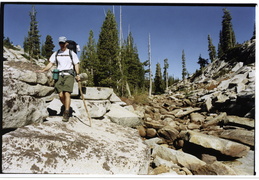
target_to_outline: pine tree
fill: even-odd
[[[51,55],[52,55],[54,51],[53,50],[55,46],[53,43],[53,40],[51,36],[49,35],[47,35],[46,38],[45,42],[42,48],[45,54],[44,56],[48,59],[49,59]]]
[[[156,71],[154,80],[154,84],[155,88],[154,87],[155,91],[155,94],[159,94],[164,93],[163,84],[161,69],[160,63],[157,63],[156,66]]]
[[[132,33],[130,32],[127,38],[124,55],[123,64],[123,71],[127,81],[129,83],[131,91],[135,91],[136,94],[137,90],[141,88],[143,84],[144,80],[144,69],[142,64],[139,59],[138,55],[138,51],[136,46],[134,44],[134,40],[132,36]]]
[[[32,6],[32,11],[30,13],[30,19],[31,17],[30,25],[30,29],[28,33],[28,36],[25,40],[24,44],[25,48],[23,49],[27,50],[24,52],[28,52],[31,57],[34,58],[39,58],[40,54],[40,37],[38,27],[38,22],[36,20],[36,15],[37,13],[34,6]]]
[[[130,86],[130,90],[135,92],[136,93],[143,87],[144,77],[144,69],[143,65],[140,61],[138,55],[138,51],[136,46],[134,46],[134,40],[131,32],[130,32],[124,45],[122,50],[122,64],[123,74],[126,81],[129,85]]]
[[[42,42],[41,51],[41,56],[46,58],[45,44]]]
[[[185,61],[186,61],[185,58],[185,54],[183,49],[182,54],[182,80],[185,80],[187,73]]]
[[[152,63],[151,56],[151,37],[149,33],[148,48],[148,65],[149,79],[149,96],[153,95],[152,94],[152,72],[151,67]]]
[[[11,49],[14,49],[13,43],[11,42],[9,37],[5,38],[4,36],[3,42],[3,46]]]
[[[204,68],[208,63],[208,59],[205,59],[200,56],[202,55],[200,55],[197,63],[200,65],[200,69]]]
[[[101,30],[98,41],[97,50],[98,58],[99,60],[97,76],[98,85],[101,86],[111,87],[115,89],[117,89],[117,84],[120,78],[120,73],[118,61],[119,46],[118,39],[118,35],[117,24],[114,16],[111,11],[112,10],[108,10],[105,20],[102,25]]]
[[[166,91],[168,88],[168,67],[169,69],[168,59],[164,59],[164,73],[163,74],[165,87]]]
[[[252,38],[250,40],[256,39],[256,28],[254,23],[254,29]]]
[[[209,56],[212,63],[216,58],[216,50],[214,44],[213,46],[212,40],[209,34],[208,37],[208,46]]]
[[[24,37],[23,48],[24,48],[24,52],[28,52],[29,51],[28,44],[28,38],[26,37]]]
[[[223,42],[222,44],[223,39],[222,36],[222,32],[221,30],[219,34],[219,38],[218,51],[218,57],[221,58],[224,54],[222,48],[222,46]]]
[[[232,19],[230,12],[225,7],[223,10],[224,13],[222,23],[222,29],[221,33],[222,33],[220,45],[223,53],[224,54],[231,48],[235,46],[236,44],[235,34],[233,30],[231,21]]]
[[[92,30],[90,30],[87,45],[84,46],[81,54],[80,61],[80,69],[82,73],[87,73],[88,75],[88,86],[97,86],[98,84],[98,82],[96,82],[97,77],[96,72],[97,71],[96,69],[98,64],[97,53],[97,47],[96,43],[94,39],[94,34]]]

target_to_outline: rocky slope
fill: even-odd
[[[71,120],[67,123],[61,122],[62,107],[58,98],[53,92],[53,83],[51,79],[51,73],[43,73],[37,74],[32,71],[44,64],[37,62],[33,63],[23,59],[22,50],[15,51],[4,48],[4,60],[3,101],[3,127],[2,169],[4,173],[48,173],[119,174],[174,175],[254,175],[255,125],[255,66],[251,57],[254,47],[254,41],[243,48],[244,53],[249,55],[249,61],[230,62],[217,60],[209,65],[201,72],[169,88],[167,94],[150,97],[145,105],[128,104],[124,103],[114,93],[112,89],[106,88],[86,87],[84,95],[91,118],[91,122],[84,108],[82,100],[78,97],[78,88],[76,82],[71,105]]]
[[[123,108],[123,114],[116,113],[121,104],[125,104],[115,95],[112,89],[108,88],[87,88],[84,95],[86,99],[90,118],[84,108],[83,101],[78,98],[78,83],[74,84],[73,98],[71,104],[71,117],[68,123],[62,122],[62,105],[54,91],[51,72],[45,73],[35,73],[43,64],[37,60],[29,61],[24,58],[22,50],[18,51],[4,48],[4,56],[6,60],[3,64],[3,108],[2,131],[2,169],[3,173],[23,173],[82,174],[147,174],[150,161],[150,157],[149,148],[140,137],[137,130],[130,127],[141,124],[140,119],[137,115]]]
[[[214,175],[254,175],[255,126],[255,65],[251,58],[254,52],[254,41],[244,47],[244,52],[250,52],[248,64],[244,58],[242,62],[229,62],[221,60],[217,60],[210,64],[203,70],[185,80],[170,87],[167,94],[155,96],[151,97],[146,105],[136,107],[138,113],[143,119],[145,125],[137,127],[142,137],[150,144],[153,149],[153,164],[150,174],[156,174],[177,172],[177,174]],[[192,165],[184,165],[191,162],[188,157],[185,162],[176,155],[179,151],[198,158]],[[156,152],[158,147],[159,153]]]

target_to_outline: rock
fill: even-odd
[[[113,92],[112,92],[111,96],[109,98],[110,102],[114,103],[117,102],[122,102],[120,98]]]
[[[148,114],[152,114],[153,112],[153,108],[150,106],[144,106],[145,113]]]
[[[37,123],[23,127],[2,136],[2,173],[28,173],[75,174],[147,174],[149,163],[149,148],[142,141],[136,130],[129,128],[120,126],[113,123],[108,123],[97,120],[93,120],[93,127],[83,123],[74,118],[70,118],[69,123],[59,122],[51,122]]]
[[[220,121],[225,121],[227,116],[228,115],[224,112],[222,113],[221,113],[216,117],[212,119],[207,122],[204,122],[206,123],[201,126],[205,128],[207,127],[218,124]]]
[[[160,129],[165,126],[157,121],[145,121],[144,123],[146,127],[151,128],[158,129]]]
[[[100,118],[104,116],[110,109],[111,105],[111,102],[108,100],[86,100],[87,107],[91,117],[94,118]],[[81,100],[81,107],[83,107],[84,109],[83,103]]]
[[[172,149],[157,145],[155,145],[155,146],[152,153],[152,157],[156,158],[157,156],[164,160],[171,162],[175,164],[180,167],[185,167],[192,171],[199,168],[200,167],[205,165],[206,163],[200,160],[194,156],[183,152],[174,150]]]
[[[241,117],[237,116],[227,116],[226,119],[225,124],[229,124],[228,123],[244,126],[246,126],[250,128],[254,128],[255,127],[255,123],[254,119],[250,118]]]
[[[215,100],[217,100],[214,102],[219,103],[223,103],[227,101],[228,99],[229,101],[229,97],[221,93],[218,95],[217,95]]]
[[[232,86],[238,86],[238,84],[246,84],[248,82],[247,75],[248,77],[248,72],[247,72],[243,74],[238,74],[234,76],[231,80],[229,84],[231,89]]]
[[[146,131],[146,135],[148,138],[152,138],[156,136],[157,135],[157,131],[153,128],[147,128]]]
[[[187,106],[192,106],[194,104],[188,99],[184,99],[183,101],[186,105]]]
[[[174,144],[175,148],[180,149],[184,146],[184,140],[180,139],[176,139],[174,142]]]
[[[179,129],[178,125],[179,127],[179,123],[176,121],[174,121],[174,119],[170,117],[166,117],[163,121],[164,126],[169,126],[178,130]]]
[[[22,127],[29,124],[36,122],[43,122],[43,121],[48,115],[48,114],[45,103],[43,100],[39,99],[29,96],[21,96],[14,94],[13,94],[8,97],[6,97],[8,92],[4,92],[3,102],[2,117],[2,127],[3,129],[10,128],[15,128]]]
[[[228,161],[222,162],[233,169],[237,175],[248,175],[252,176],[255,175],[256,170],[255,166],[254,166],[256,162],[255,161],[255,152],[250,150],[247,155],[241,158],[239,158],[234,161]]]
[[[161,174],[170,172],[170,169],[167,167],[163,165],[162,165],[160,166],[159,166],[152,170],[149,174],[150,175],[160,175]]]
[[[54,91],[53,87],[48,86],[48,77],[42,73],[38,74],[28,69],[32,69],[34,68],[32,63],[8,61],[4,63],[3,76],[3,110],[2,108],[3,115],[2,128],[16,128],[20,127],[36,122],[42,122],[48,115],[44,98],[50,96]]]
[[[187,126],[187,128],[191,130],[196,129],[200,129],[201,125],[193,123],[189,123]]]
[[[186,108],[182,108],[175,114],[174,115],[175,117],[180,118],[189,114],[196,111],[198,111],[202,108],[196,108],[188,107]]]
[[[216,137],[217,136],[208,135],[193,131],[189,131],[186,133],[185,140],[186,140],[190,142],[201,146],[205,148],[210,148],[218,151],[225,155],[233,157],[241,157],[247,154],[250,149],[248,146],[242,145],[242,144]]]
[[[212,99],[210,97],[206,99],[205,102],[206,109],[209,113],[210,111],[211,110],[213,106],[212,103]]]
[[[197,175],[237,175],[233,169],[228,166],[223,164],[223,163],[217,161],[211,164],[207,164],[194,171],[194,174]]]
[[[231,71],[235,72],[241,68],[243,67],[243,62],[239,62],[235,65],[234,69],[233,67]]]
[[[3,88],[4,92],[7,96],[11,94],[15,94],[23,96],[32,96],[36,98],[39,98],[51,95],[54,91],[54,89],[53,87],[45,86],[39,84],[33,85],[31,85],[27,83],[13,79],[4,78],[3,83]]]
[[[211,164],[215,162],[216,160],[217,162],[217,158],[214,156],[207,154],[202,154],[202,156],[201,160],[207,163],[207,164]]]
[[[135,111],[133,106],[131,105],[126,105],[128,106],[124,106],[122,107],[129,111],[135,113],[137,111]]]
[[[256,74],[255,70],[253,69],[252,68],[250,72],[249,70],[248,77],[249,81],[253,82],[255,78]]]
[[[220,90],[226,90],[229,86],[230,81],[231,83],[231,79],[227,79],[227,80],[222,81],[217,88]]]
[[[160,156],[155,156],[154,161],[153,160],[154,164],[158,167],[161,166],[161,165],[166,167],[167,168],[169,169],[167,170],[175,168],[180,168],[178,165],[174,163],[167,160],[162,159]]]
[[[113,93],[113,89],[112,88],[100,87],[86,87],[86,91],[84,95],[84,98],[88,100],[108,100]]]
[[[191,122],[198,122],[203,123],[205,120],[205,116],[201,115],[203,114],[197,113],[192,113],[191,112],[190,117]]]
[[[138,126],[143,124],[142,123],[139,117],[135,114],[129,111],[118,105],[112,104],[110,110],[106,115],[111,121],[120,125],[130,127],[134,127]]]
[[[150,148],[154,148],[157,144],[159,144],[163,143],[163,140],[161,138],[157,137],[153,138],[145,140],[145,142]]]
[[[145,137],[146,135],[146,129],[142,126],[138,126],[135,128],[139,131],[139,135],[142,137]]]
[[[133,107],[134,111],[134,113],[138,115],[140,118],[140,119],[144,119],[145,117],[145,112],[144,107],[140,106],[137,105],[134,109]]]
[[[160,136],[166,139],[171,141],[172,142],[176,139],[179,133],[179,131],[174,128],[170,126],[166,126],[158,130],[158,132],[159,136]]]
[[[234,130],[228,129],[230,130],[225,130],[219,134],[219,137],[227,139],[232,140],[246,144],[246,145],[255,146],[255,135],[254,131],[249,130],[251,131],[240,129],[232,129]]]
[[[236,92],[238,94],[243,91],[246,90],[246,86],[245,83],[239,83],[238,85],[237,83]]]
[[[159,112],[155,112],[153,115],[153,120],[156,121],[160,121],[161,119],[161,114]]]

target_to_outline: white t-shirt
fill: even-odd
[[[66,70],[74,69],[72,61],[69,54],[69,49],[64,50],[66,51],[59,50],[59,52],[57,56],[57,60],[58,64],[57,68],[59,71]],[[71,50],[71,52],[73,59],[74,64],[78,64],[79,62],[79,60],[77,54]],[[51,56],[50,58],[50,62],[54,64],[56,64],[56,53],[58,52],[54,52]]]

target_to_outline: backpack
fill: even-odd
[[[73,50],[77,55],[77,52],[81,51],[80,50],[80,46],[75,42],[76,41],[70,40],[65,41],[68,43],[67,48],[71,50]]]

